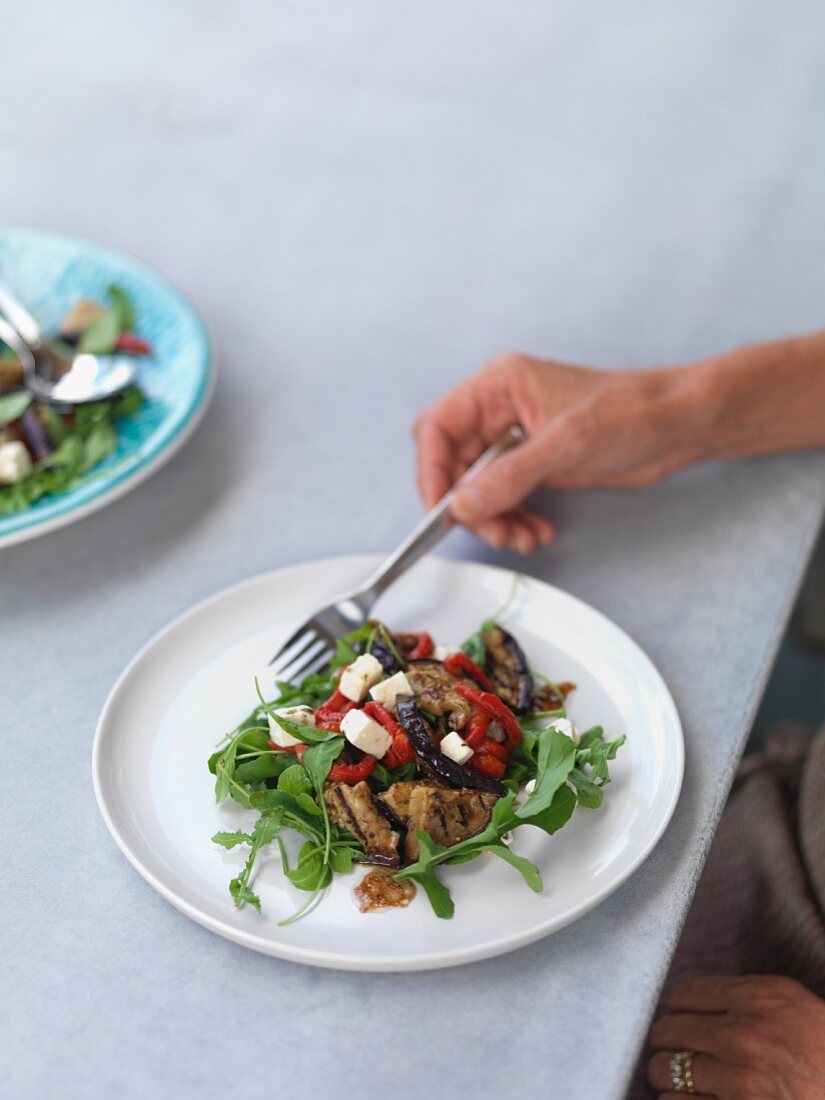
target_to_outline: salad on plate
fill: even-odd
[[[275,698],[265,699],[256,680],[258,704],[208,758],[218,804],[230,799],[258,815],[249,829],[218,832],[212,840],[225,849],[244,848],[247,859],[228,887],[236,906],[262,904],[252,885],[259,854],[266,846],[277,845],[285,877],[308,897],[298,910],[279,923],[288,924],[309,911],[336,874],[348,874],[357,863],[374,866],[354,890],[362,911],[406,906],[420,886],[438,917],[451,918],[455,907],[439,869],[487,855],[508,862],[536,893],[543,889],[539,868],[518,853],[518,829],[526,825],[552,835],[569,821],[577,807],[598,810],[610,779],[609,766],[626,737],[607,739],[599,726],[580,731],[568,715],[567,701],[575,685],[555,682],[532,670],[518,641],[498,622],[490,618],[459,648],[439,646],[427,632],[396,633],[374,620],[339,640],[335,658],[326,670],[306,676],[300,683],[277,682]],[[290,858],[284,840],[291,830],[304,838],[296,857]]]
[[[117,445],[119,422],[140,410],[145,398],[136,385],[116,399],[86,404],[53,406],[38,402],[23,387],[23,368],[11,349],[5,348],[0,353],[0,515],[7,515],[28,507],[42,497],[67,490],[88,478]],[[153,347],[136,332],[137,320],[131,299],[121,287],[112,284],[107,290],[107,303],[82,298],[64,317],[50,342],[67,356],[77,352],[102,355],[119,352],[133,356],[151,356]]]

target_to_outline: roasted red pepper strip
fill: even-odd
[[[115,345],[115,350],[138,355],[151,355],[153,351],[153,347],[149,342],[132,332],[127,331],[120,334]]]
[[[340,723],[345,714],[358,705],[344,695],[338,689],[329,698],[316,709],[315,714],[316,728],[322,729],[333,732],[340,732]]]
[[[329,781],[336,783],[341,783],[353,785],[365,780],[372,772],[377,762],[376,757],[365,753],[363,758],[358,764],[334,763],[329,773]]]
[[[415,660],[427,658],[431,655],[434,649],[434,643],[430,634],[425,632],[421,632],[414,635],[418,638],[417,644],[407,656],[407,660]]]
[[[490,738],[485,737],[476,751],[480,756],[491,756],[503,761],[506,765],[509,755],[509,751],[505,745]]]
[[[505,762],[500,760],[494,756],[475,753],[465,765],[469,769],[478,773],[495,779],[499,779],[504,775],[507,766]]]
[[[478,711],[473,714],[466,727],[464,735],[464,739],[467,745],[474,750],[477,750],[486,737],[487,730],[492,720],[491,716],[481,711]]]
[[[382,762],[389,768],[395,768],[413,762],[415,758],[415,752],[404,729],[393,717],[387,709],[377,702],[369,701],[363,707],[364,712],[384,727],[392,738],[392,745],[383,758]]]
[[[506,746],[508,750],[512,750],[522,742],[522,731],[517,719],[508,706],[494,694],[476,690],[462,684],[457,684],[456,691],[479,709],[488,714],[499,722],[506,735]]]
[[[462,650],[447,657],[443,663],[444,669],[453,676],[468,676],[476,682],[484,691],[494,693],[494,685],[479,666]]]

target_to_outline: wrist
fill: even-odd
[[[686,368],[697,411],[698,431],[704,443],[704,458],[733,458],[820,446],[825,442],[823,427],[825,407],[825,338],[822,333],[747,347],[718,356]]]
[[[690,465],[716,457],[715,449],[719,422],[722,416],[722,396],[713,374],[700,369],[697,364],[662,368],[639,372],[638,378],[647,412],[648,421],[656,424],[660,455],[658,466],[663,477]]]

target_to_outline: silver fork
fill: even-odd
[[[276,679],[291,680],[322,667],[333,655],[337,639],[366,623],[373,606],[386,589],[448,533],[449,525],[443,522],[456,492],[497,457],[524,440],[524,431],[513,425],[502,439],[486,450],[362,586],[344,594],[315,612],[293,632],[268,663],[274,665]]]
[[[123,355],[95,355],[74,352],[68,357],[61,354],[45,337],[39,323],[20,300],[9,284],[0,276],[0,339],[15,352],[24,369],[24,387],[42,402],[53,404],[81,404],[114,398],[133,385],[138,373],[138,364],[134,357]]]

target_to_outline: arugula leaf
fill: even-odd
[[[295,868],[286,870],[286,876],[296,888],[313,893],[317,892],[329,885],[332,877],[332,870],[325,858],[323,851],[319,846],[308,840],[301,847]]]
[[[218,804],[222,802],[229,796],[231,784],[234,775],[235,761],[241,736],[233,740],[225,751],[221,754],[216,762],[215,769],[216,780],[215,787],[215,800]]]
[[[230,882],[229,891],[235,902],[236,907],[240,908],[244,903],[250,903],[260,912],[260,899],[254,892],[249,889],[249,880],[256,859],[261,848],[269,844],[276,836],[281,826],[281,821],[278,815],[264,815],[258,818],[252,831],[250,852],[245,865],[239,875]]]
[[[114,417],[119,418],[128,417],[134,415],[145,403],[145,398],[141,390],[136,387],[132,387],[115,402],[113,409]]]
[[[114,349],[122,329],[119,310],[115,305],[106,309],[93,320],[83,332],[78,341],[77,348],[79,352],[99,355],[110,354]]]
[[[451,919],[454,914],[454,903],[448,890],[437,877],[433,868],[437,861],[437,856],[440,846],[436,845],[427,833],[422,830],[416,830],[416,835],[419,845],[419,863],[423,864],[422,868],[414,875],[403,873],[395,878],[408,877],[413,878],[424,890],[437,917],[444,919]]]
[[[0,397],[0,429],[5,427],[22,416],[33,400],[32,394],[24,391],[17,391]]]
[[[278,707],[307,705],[315,709],[333,693],[335,685],[331,676],[318,673],[311,673],[304,678],[299,685],[293,685],[285,681],[276,681],[276,687],[279,693],[277,698],[269,705]]]
[[[302,763],[307,772],[318,795],[322,797],[324,784],[334,761],[342,752],[345,742],[344,738],[338,735],[333,735],[332,739],[309,747],[304,753]]]
[[[53,446],[59,445],[70,433],[70,429],[64,422],[61,416],[50,406],[43,405],[39,407],[39,413],[45,424],[47,434]]]
[[[341,666],[351,664],[359,654],[359,650],[354,643],[367,642],[367,649],[376,632],[376,627],[372,623],[368,622],[362,626],[336,639],[336,652],[330,663],[330,669],[335,670]]]
[[[251,793],[249,797],[249,807],[261,812],[277,810],[281,812],[283,823],[320,843],[325,843],[325,826],[313,802],[313,811],[308,812],[294,796],[284,791],[268,789]]]
[[[576,755],[576,747],[568,737],[551,727],[541,732],[538,742],[538,754],[536,784],[535,790],[526,801],[516,812],[517,817],[524,821],[528,821],[549,807],[557,790],[563,785],[575,763]]]
[[[113,425],[108,422],[103,422],[94,426],[85,440],[83,457],[80,469],[82,473],[95,466],[111,453],[115,449],[117,442],[117,434]]]
[[[352,869],[354,850],[350,844],[342,844],[332,848],[330,855],[330,866],[333,872],[338,873],[347,873]]]
[[[112,309],[116,314],[120,330],[129,331],[134,329],[136,325],[136,312],[131,298],[123,288],[116,284],[110,284],[107,288],[107,294],[110,300]]]
[[[603,793],[602,786],[598,785],[588,776],[577,768],[573,768],[570,773],[567,781],[575,787],[579,805],[588,809],[597,809],[601,806],[603,799]]]
[[[494,854],[512,866],[521,873],[525,881],[532,891],[539,893],[543,891],[543,885],[541,875],[538,869],[530,860],[516,854],[507,846],[503,844],[492,844],[487,846],[486,851]]]
[[[626,741],[625,735],[610,741],[604,740],[602,727],[594,727],[581,735],[576,758],[576,767],[590,766],[592,779],[602,786],[609,782],[609,775],[608,762],[615,759],[618,750]]]
[[[442,919],[450,919],[454,916],[455,906],[449,891],[438,878],[433,870],[421,871],[414,880],[423,888],[436,916]]]
[[[538,828],[550,835],[554,834],[568,822],[576,807],[577,803],[576,793],[565,784],[557,790],[549,807],[543,811],[534,815],[525,823]]]
[[[331,833],[330,822],[324,792],[324,785],[334,761],[343,749],[344,741],[343,737],[338,737],[333,741],[329,741],[310,747],[305,751],[302,762],[318,794],[318,801],[322,811],[325,831],[324,860],[325,866],[329,862],[331,839]]]
[[[277,787],[278,791],[284,791],[294,797],[312,791],[312,783],[304,767],[299,764],[292,764],[283,771],[279,778]]]
[[[229,850],[241,844],[246,843],[252,844],[253,840],[252,836],[242,831],[236,831],[234,832],[218,832],[212,838],[213,842]]]
[[[270,779],[278,778],[284,771],[293,766],[291,756],[286,753],[268,749],[254,753],[239,752],[236,758],[234,777],[238,782],[247,785],[264,782]],[[246,748],[245,741],[241,747]]]

